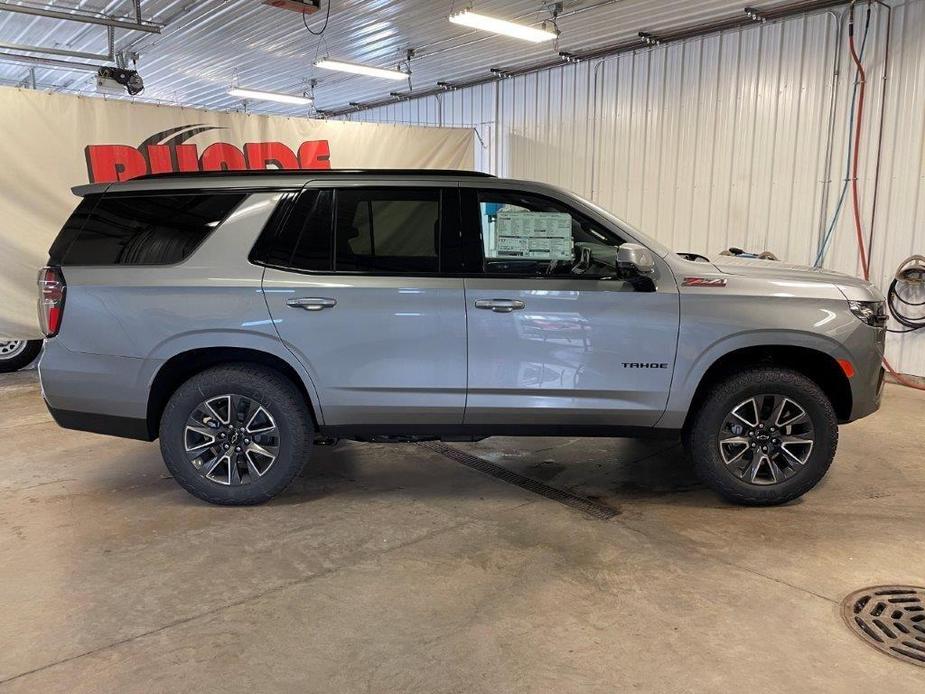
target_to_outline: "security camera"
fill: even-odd
[[[97,91],[107,93],[121,93],[123,87],[129,95],[133,96],[142,92],[144,88],[144,83],[138,71],[115,67],[101,67],[97,73]]]

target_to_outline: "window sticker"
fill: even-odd
[[[490,242],[488,252],[488,257],[517,257],[547,260],[568,260],[573,259],[572,219],[568,213],[516,211],[503,209],[497,212],[494,234],[490,235]]]

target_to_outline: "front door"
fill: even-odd
[[[483,261],[481,275],[466,277],[465,286],[468,320],[468,396],[464,422],[469,425],[517,425],[536,430],[557,425],[572,427],[653,426],[666,408],[675,356],[679,315],[679,295],[671,273],[660,261],[652,283],[633,283],[620,279],[614,263],[616,247],[624,240],[614,231],[564,202],[546,196],[510,189],[462,188],[465,233],[477,238]]]
[[[339,186],[331,189],[304,189],[274,243],[282,249],[274,255],[268,251],[263,287],[272,319],[282,340],[309,372],[318,393],[325,426],[349,425],[360,429],[461,424],[465,400],[466,368],[466,333],[463,279],[440,276],[440,251],[444,191],[437,187],[373,187]]]

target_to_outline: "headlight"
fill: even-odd
[[[853,314],[858,318],[869,325],[875,327],[884,327],[887,323],[888,318],[883,301],[859,301],[849,300],[848,303]]]

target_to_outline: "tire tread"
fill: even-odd
[[[271,368],[247,363],[233,363],[210,368],[192,377],[178,388],[170,398],[161,417],[160,428],[160,442],[165,463],[176,481],[195,497],[212,504],[230,506],[250,506],[264,503],[283,492],[301,472],[307,460],[314,438],[314,430],[310,412],[303,396],[286,376]],[[178,465],[171,454],[169,436],[165,435],[165,429],[179,416],[185,423],[188,413],[179,410],[179,400],[191,389],[197,388],[203,396],[212,388],[218,386],[222,389],[232,389],[236,383],[257,389],[273,392],[274,402],[288,418],[294,434],[291,460],[287,461],[287,470],[272,486],[244,497],[226,496],[215,494],[210,484],[203,484],[204,479],[194,472],[185,469],[185,460]],[[278,458],[274,465],[284,462]]]
[[[803,374],[788,368],[768,366],[748,369],[719,381],[710,388],[699,411],[695,414],[687,437],[697,473],[709,487],[728,500],[741,505],[762,506],[782,504],[797,498],[809,491],[825,476],[833,460],[838,441],[838,421],[832,404],[819,386]],[[713,451],[716,418],[728,403],[756,384],[762,385],[766,392],[773,392],[774,387],[801,391],[801,397],[815,404],[823,421],[814,421],[817,439],[808,463],[813,469],[780,484],[765,488],[746,486],[726,471],[721,461],[717,464],[718,453]],[[826,451],[819,460],[815,454],[820,450]]]

